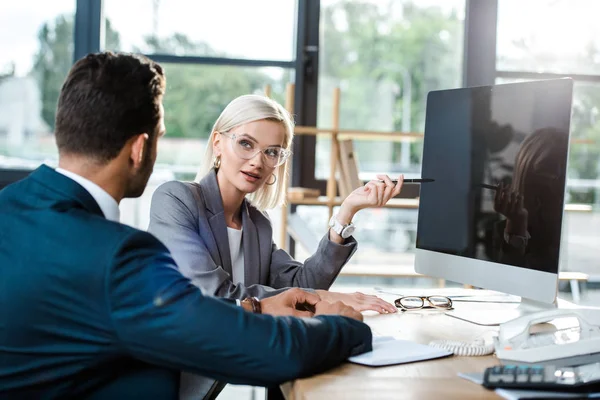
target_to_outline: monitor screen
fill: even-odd
[[[422,170],[422,178],[433,178],[434,182],[421,185],[418,220],[417,249],[536,271],[557,273],[559,268],[559,256],[569,142],[569,134],[572,94],[572,79],[556,79],[549,80],[429,92],[427,103]],[[478,284],[469,280],[467,270],[461,282]],[[476,273],[485,275],[485,266]],[[519,279],[517,275],[505,279]],[[442,271],[435,276],[445,276]],[[438,271],[445,267],[437,265]]]

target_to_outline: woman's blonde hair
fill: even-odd
[[[275,101],[267,97],[258,95],[243,95],[230,102],[221,113],[214,125],[207,145],[203,162],[196,177],[198,183],[213,167],[215,159],[213,151],[213,143],[214,137],[217,132],[225,133],[239,126],[253,121],[264,120],[279,122],[283,125],[285,132],[283,147],[291,151],[293,136],[294,124],[288,111]],[[292,157],[288,157],[285,163],[275,169],[276,182],[272,185],[264,185],[257,191],[247,196],[254,206],[263,211],[273,208],[285,203],[287,183],[289,171],[288,166]]]

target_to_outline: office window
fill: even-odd
[[[200,1],[178,0],[161,1],[157,0],[104,0],[104,15],[121,37],[120,50],[146,53],[169,54],[181,56],[197,56],[279,60],[288,61],[293,59],[295,51],[296,0],[259,0],[255,1],[239,0]],[[110,49],[108,42],[105,49]]]
[[[321,47],[319,73],[318,126],[331,127],[333,87],[341,88],[340,128],[381,131],[423,132],[424,126],[426,95],[431,90],[461,87],[465,0],[412,1],[408,0],[394,0],[378,2],[368,1],[324,0],[321,4]],[[396,173],[419,173],[422,141],[393,142],[387,141],[361,141],[356,143],[361,177],[366,180],[377,172]],[[328,176],[329,168],[330,140],[318,138],[315,176],[321,180]]]
[[[227,104],[237,96],[254,93],[264,94],[265,85],[270,85],[273,98],[283,104],[286,84],[293,81],[293,71],[280,68],[256,68],[225,66],[170,64],[163,64],[167,78],[167,90],[164,101],[167,135],[161,140],[157,163],[157,167],[176,171],[177,178],[193,179],[197,169],[202,162],[207,139],[217,118]]]
[[[0,166],[34,168],[44,161],[52,162],[56,161],[56,150],[53,137],[55,110],[61,85],[72,63],[73,41],[73,27],[75,8],[75,0],[58,0],[50,2],[32,0],[3,1],[0,16],[0,85]]]
[[[498,4],[497,57],[497,69],[507,71],[545,72],[573,74],[600,74],[600,25],[597,20],[600,13],[600,2],[593,0],[530,0],[526,1],[500,0]]]
[[[400,266],[414,266],[414,253],[417,224],[417,211],[401,209],[366,209],[359,212],[352,221],[357,227],[354,236],[359,244],[360,251],[355,252],[349,264],[364,266],[366,272],[371,265],[386,265],[393,269]],[[297,212],[313,233],[312,241],[306,242],[316,244],[328,230],[328,211],[326,207],[314,206],[297,206]],[[297,258],[303,260],[315,252],[316,248],[306,249],[301,242],[297,249]]]
[[[341,129],[368,131],[392,131],[422,133],[424,128],[426,97],[430,90],[461,87],[465,6],[465,0],[412,1],[408,0],[370,1],[322,0],[321,4],[318,106],[318,127],[332,127],[333,90],[337,87],[341,90],[339,125]],[[355,216],[358,228],[355,236],[360,243],[361,251],[352,258],[351,264],[380,264],[392,268],[413,266],[417,213],[416,209],[384,209],[363,210]],[[400,141],[354,139],[353,143],[358,162],[360,178],[365,181],[375,178],[376,173],[385,173],[394,176],[403,173],[409,177],[419,175],[422,149],[422,139]],[[326,179],[329,175],[331,142],[327,136],[317,138],[315,173],[316,179]],[[298,213],[308,221],[309,207],[298,207]],[[312,228],[316,232],[324,232],[327,215],[322,215],[322,226]]]

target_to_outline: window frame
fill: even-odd
[[[295,73],[294,117],[297,125],[316,126],[317,120],[317,97],[319,76],[320,28],[320,18],[321,0],[304,1],[296,0],[295,58],[291,61],[281,60],[222,58],[195,56],[179,56],[167,54],[145,54],[158,62],[181,64],[257,67],[276,67],[293,69]],[[463,86],[493,84],[496,77],[501,72],[495,70],[496,58],[496,33],[498,0],[489,0],[484,2],[476,0],[465,0],[465,25],[463,67]],[[103,0],[76,0],[74,38],[73,62],[90,53],[99,52],[102,47],[104,25]],[[292,186],[299,186],[319,189],[324,192],[326,187],[326,181],[315,177],[315,166],[316,136],[302,135],[295,137],[291,181]]]

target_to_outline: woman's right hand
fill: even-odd
[[[385,175],[376,175],[378,179],[373,180],[351,192],[341,204],[339,214],[348,214],[353,215],[362,209],[369,208],[382,207],[392,198],[398,195],[402,190],[404,176],[400,175],[396,183],[393,183],[389,176]]]
[[[527,231],[528,219],[528,212],[524,205],[524,196],[517,192],[513,191],[510,185],[505,186],[502,182],[496,191],[494,202],[494,210],[507,218],[507,233],[525,236]]]
[[[330,302],[330,303],[340,301],[359,312],[371,310],[371,311],[375,311],[381,314],[398,312],[395,306],[373,295],[367,295],[359,292],[351,293],[346,293],[332,292],[324,290],[316,290],[316,292],[322,300]]]

